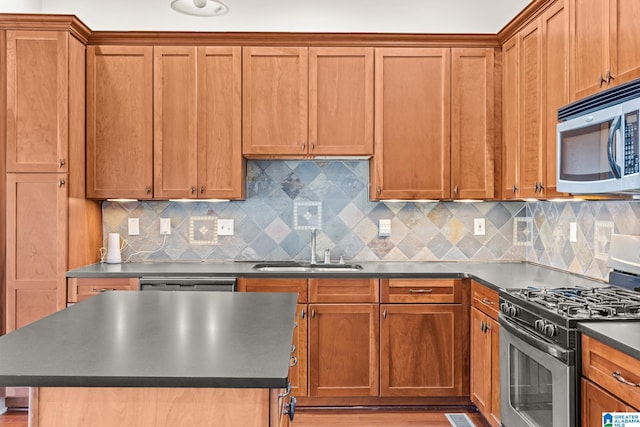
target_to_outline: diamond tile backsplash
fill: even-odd
[[[220,261],[225,260],[306,260],[310,258],[310,230],[318,228],[317,248],[319,253],[328,248],[334,261],[343,256],[347,261],[527,260],[600,279],[606,278],[608,271],[602,252],[607,250],[611,232],[640,234],[640,203],[632,201],[545,202],[490,202],[468,203],[444,202],[419,203],[403,202],[371,202],[368,197],[369,163],[361,160],[347,161],[249,161],[247,167],[247,199],[243,201],[221,202],[177,202],[161,201],[103,202],[103,235],[119,232],[128,245],[123,250],[123,260],[135,261],[150,260]],[[216,223],[218,218],[235,220],[234,236],[218,236]],[[127,220],[130,216],[140,219],[140,236],[127,236]],[[391,237],[378,237],[378,219],[391,219]],[[473,235],[473,218],[486,218],[486,235]],[[171,218],[171,234],[163,237],[159,232],[160,218]],[[577,222],[578,238],[576,243],[569,242],[569,222]]]

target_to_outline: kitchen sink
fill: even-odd
[[[270,262],[258,263],[253,266],[253,269],[261,271],[278,272],[341,272],[358,271],[362,270],[362,266],[358,264],[325,264],[321,263],[317,264],[313,264],[302,262],[279,262]]]

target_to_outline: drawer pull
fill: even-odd
[[[482,298],[481,302],[486,305],[493,305],[495,304],[494,301],[489,300],[486,298]]]
[[[433,291],[433,289],[409,289],[409,293],[432,293]]]
[[[92,292],[97,292],[97,293],[109,291],[116,290],[112,288],[92,288]]]
[[[618,381],[624,384],[634,387],[640,387],[640,383],[634,383],[627,380],[623,377],[620,371],[616,371],[612,373],[612,376]]]
[[[296,366],[298,362],[298,358],[295,356],[291,356],[290,368],[291,367],[292,367]]]

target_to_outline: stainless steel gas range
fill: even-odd
[[[580,353],[578,321],[591,321],[640,320],[640,291],[640,277],[631,265],[627,271],[615,270],[610,277],[610,286],[588,288],[564,287],[560,284],[551,284],[547,287],[526,287],[500,292],[500,324],[501,390],[501,418],[504,426],[559,427],[573,427],[580,424],[578,407]],[[640,236],[635,240],[639,248],[625,253],[640,257]],[[625,262],[616,264],[617,268],[626,268]],[[612,239],[612,255],[617,246]],[[623,280],[616,276],[624,276]]]

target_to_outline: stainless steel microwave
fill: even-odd
[[[640,156],[638,127],[640,116],[640,79],[603,92],[559,109],[558,117],[561,121],[557,126],[557,191],[577,194],[630,193],[640,193]]]

